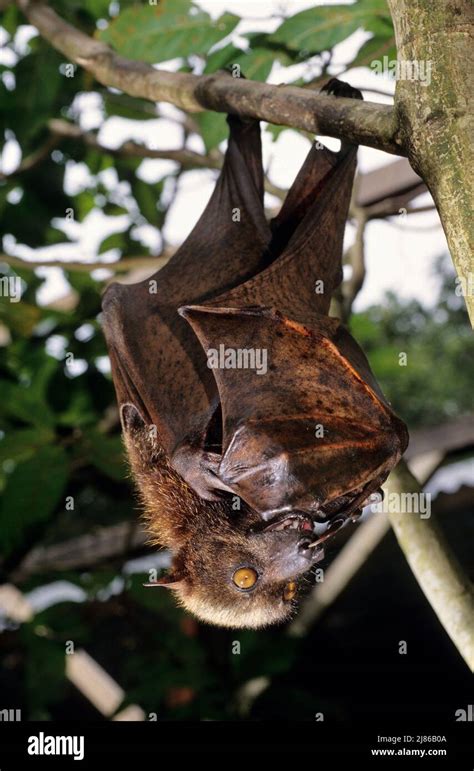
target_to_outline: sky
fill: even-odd
[[[428,306],[435,298],[439,282],[434,272],[434,263],[437,257],[447,251],[446,241],[436,211],[406,217],[369,223],[366,232],[367,277],[353,309],[357,311],[381,302],[387,290],[392,290],[404,298],[416,298]],[[31,260],[48,258],[91,261],[96,258],[97,247],[108,234],[127,225],[127,219],[115,217],[110,223],[97,211],[90,214],[84,223],[67,223],[68,234],[76,243],[35,251],[18,247],[7,239],[4,247],[11,253]],[[182,175],[178,193],[170,210],[164,230],[165,241],[179,247],[197,221],[211,194],[217,172],[202,170],[193,170]],[[239,35],[249,30],[272,31],[279,23],[278,14],[285,8],[293,14],[320,3],[310,0],[198,0],[197,4],[215,18],[227,10],[245,17],[231,37],[238,44]],[[170,120],[147,121],[141,124],[119,118],[110,118],[100,130],[99,140],[108,146],[115,147],[130,137],[157,149],[178,148],[181,136],[174,119],[181,114],[171,105],[161,104],[160,109]],[[284,131],[275,143],[265,138],[263,150],[265,167],[272,182],[284,188],[289,187],[309,149],[309,141],[294,131]],[[376,75],[364,67],[346,72],[343,78],[359,88],[372,87],[393,94],[395,83],[389,76]],[[102,122],[99,99],[95,94],[81,94],[76,101],[82,126],[86,129],[97,129]],[[51,302],[69,290],[60,269],[48,268],[40,272],[48,278],[40,293],[40,302]],[[338,73],[367,36],[360,30],[336,47],[333,66],[334,75]],[[395,158],[377,150],[361,146],[359,150],[359,171],[365,172],[394,162]],[[147,159],[139,166],[138,175],[145,181],[156,182],[175,166],[171,162]],[[88,184],[89,172],[84,164],[70,164],[66,174],[66,190],[72,194]],[[301,74],[304,64],[285,68],[275,63],[268,81],[275,84],[289,81]],[[18,146],[13,139],[7,145],[2,157],[2,171],[12,170],[21,160]],[[161,237],[152,227],[146,226],[140,230],[140,237],[157,252],[161,245]],[[117,180],[112,170],[103,172],[103,182],[112,189],[117,188]],[[364,99],[391,104],[391,98],[367,92]],[[201,140],[194,136],[187,146],[199,152],[204,152]],[[433,202],[427,193],[412,201],[413,207]],[[344,246],[349,246],[354,236],[354,228],[348,225]],[[24,27],[21,36],[24,46],[34,31]],[[101,256],[105,260],[114,261],[119,255],[113,251]],[[174,61],[159,65],[173,71],[179,64]],[[324,142],[331,147],[337,147],[331,139]],[[267,204],[277,204],[276,200],[268,198]],[[0,62],[5,61],[0,50]]]

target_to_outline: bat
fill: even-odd
[[[288,193],[278,217],[266,222],[259,121],[228,115],[229,139],[222,171],[203,215],[171,260],[149,279],[132,285],[111,284],[103,297],[103,321],[125,442],[152,541],[171,549],[173,557],[170,573],[152,585],[172,589],[180,603],[202,620],[222,626],[256,628],[288,619],[294,611],[303,578],[324,556],[324,545],[347,521],[356,519],[365,503],[372,499],[408,445],[407,429],[385,399],[361,348],[338,319],[329,316],[330,298],[341,282],[343,238],[356,164],[357,147],[344,141],[336,154],[315,142]],[[329,95],[362,98],[359,91],[333,78],[324,89]]]

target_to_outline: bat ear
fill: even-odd
[[[138,410],[132,403],[121,404],[120,411],[121,422],[123,430],[136,431],[144,427],[145,423]]]
[[[147,587],[161,587],[167,589],[175,589],[179,586],[182,586],[184,582],[184,578],[173,572],[171,572],[152,582],[146,583],[142,586]]]

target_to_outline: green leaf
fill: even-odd
[[[363,66],[370,67],[372,61],[382,61],[384,56],[388,57],[389,61],[396,60],[397,54],[394,37],[385,37],[375,36],[366,41],[359,50],[356,56],[352,62],[348,64],[348,68]]]
[[[235,28],[240,18],[230,13],[224,13],[215,21],[205,12],[190,4],[189,0],[161,0],[159,6],[139,5],[126,9],[104,30],[100,34],[101,39],[110,44],[125,57],[152,63],[164,61],[175,58],[207,53],[213,45],[228,35]]]
[[[2,396],[0,402],[0,413],[10,417],[18,418],[28,424],[31,424],[39,427],[44,426],[52,426],[55,422],[55,418],[49,407],[39,395],[31,391],[28,387],[9,382],[2,382]]]
[[[118,249],[122,250],[124,245],[124,232],[117,232],[119,233],[114,233],[105,238],[101,243],[98,253],[99,255],[104,253],[112,249]]]
[[[50,518],[59,502],[65,488],[68,476],[68,459],[62,447],[45,446],[39,448],[35,456],[17,465],[13,472],[8,477],[0,505],[0,551],[6,553],[19,546],[32,525],[45,522]]]
[[[114,158],[109,154],[92,149],[89,149],[85,157],[85,161],[92,174],[95,175],[104,170],[114,166]]]
[[[132,192],[134,196],[141,213],[150,224],[160,228],[163,223],[163,213],[158,206],[160,198],[163,189],[164,179],[154,185],[150,185],[137,178],[132,181]]]
[[[95,18],[109,18],[109,12],[110,0],[82,0],[83,5],[85,10],[86,10]]]
[[[363,28],[379,33],[391,23],[388,8],[384,0],[361,0],[359,2],[349,5],[320,6],[303,11],[286,20],[282,24],[268,39],[272,42],[285,44],[289,48],[303,53],[307,56],[325,50],[329,50],[347,38],[359,28]]]
[[[204,142],[207,153],[218,146],[221,142],[227,138],[229,133],[225,115],[221,113],[206,111],[194,115],[194,121],[198,124],[202,138]]]
[[[128,210],[124,207],[119,205],[112,202],[107,202],[103,209],[104,214],[108,216],[120,216],[128,214]]]
[[[26,648],[25,693],[30,719],[44,720],[50,718],[49,709],[55,702],[60,702],[64,697],[67,686],[67,681],[65,675],[65,663],[66,659],[63,642],[59,640],[52,640],[37,634],[38,618],[35,618],[33,622],[22,627],[20,634],[22,645]],[[69,613],[65,614],[69,617]]]
[[[249,49],[245,50],[236,47],[231,43],[214,52],[207,57],[204,74],[215,72],[220,69],[231,68],[235,65],[239,65],[241,74],[246,78],[265,82],[276,60],[283,64],[291,64],[293,60],[282,50],[276,50],[275,45],[266,45],[269,40],[269,35],[260,34],[256,35],[248,34]]]
[[[350,5],[337,5],[333,6],[320,6],[303,11],[285,20],[279,28],[270,36],[270,40],[280,43],[283,43],[291,49],[311,54],[330,49],[347,38],[361,26],[360,16],[355,12],[356,6]]]
[[[364,20],[364,28],[368,31],[372,32],[383,37],[394,37],[393,25],[390,12],[386,0],[359,0],[358,5],[360,13],[366,12],[366,16]]]
[[[301,133],[294,129],[283,125],[269,124],[265,127],[265,131],[269,133],[272,137],[272,141],[277,141],[280,135],[285,131],[293,131],[301,136]]]
[[[19,10],[15,7],[10,4],[2,14],[1,24],[4,29],[13,37],[16,31],[19,21]]]
[[[13,70],[18,87],[9,93],[10,128],[14,131],[20,144],[29,146],[29,141],[44,127],[46,122],[55,112],[55,107],[62,84],[62,78],[59,71],[59,66],[64,57],[42,42],[33,41],[32,52],[20,59]]]
[[[20,462],[29,459],[42,445],[49,444],[54,438],[54,432],[46,428],[36,429],[22,428],[7,431],[6,436],[0,440],[0,463],[6,460],[12,460],[16,462]]]
[[[85,218],[96,206],[94,193],[90,190],[84,190],[74,198],[74,208],[77,220],[81,223]]]
[[[105,92],[102,95],[104,107],[107,117],[116,116],[123,117],[132,120],[136,120],[140,121],[153,119],[157,120],[157,113],[155,105],[148,100],[130,97],[125,94],[120,94]]]
[[[97,419],[97,415],[93,408],[91,396],[87,391],[79,390],[71,395],[71,399],[66,409],[61,412],[58,416],[57,421],[59,425],[64,426],[77,428],[92,423]]]
[[[126,469],[122,442],[120,436],[107,436],[95,429],[88,429],[83,431],[82,436],[77,448],[78,453],[106,475],[116,481],[123,481],[126,475]]]
[[[230,66],[235,61],[237,57],[243,53],[242,49],[236,47],[231,43],[229,43],[210,54],[206,58],[206,66],[204,70],[204,74],[212,73]]]
[[[64,231],[52,226],[50,226],[45,229],[44,245],[53,245],[70,243],[71,239],[66,235]]]
[[[260,47],[242,53],[236,58],[235,63],[239,65],[244,76],[249,79],[266,82],[276,59],[282,60],[282,56],[275,56],[275,52],[270,49]]]
[[[41,317],[41,310],[37,307],[28,303],[23,300],[20,302],[11,302],[6,298],[1,298],[0,305],[0,319],[11,331],[23,336],[30,335],[34,329]]]

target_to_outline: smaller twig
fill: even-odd
[[[425,225],[407,225],[395,219],[387,218],[387,224],[397,229],[402,229],[407,232],[414,233],[421,233],[432,232],[434,228],[440,228],[443,226],[439,220],[433,224]]]
[[[145,145],[128,140],[116,148],[111,148],[101,143],[94,132],[84,131],[78,126],[63,120],[53,119],[48,122],[49,129],[54,135],[63,139],[70,139],[81,140],[88,146],[101,152],[118,158],[129,157],[148,159],[162,159],[177,162],[184,171],[196,168],[221,170],[223,163],[223,155],[217,148],[205,156],[185,148],[158,150],[150,148]],[[284,199],[286,192],[265,178],[265,190],[280,199]],[[191,127],[186,125],[185,128],[187,132]],[[197,130],[193,126],[193,131]]]
[[[88,146],[114,157],[129,157],[172,160],[178,162],[184,169],[195,168],[211,168],[220,169],[222,165],[222,157],[220,153],[214,152],[204,155],[185,149],[173,150],[175,149],[156,150],[130,140],[126,141],[117,148],[111,148],[100,143],[95,133],[88,131],[84,131],[78,126],[63,120],[53,119],[48,122],[49,129],[54,135],[63,139],[70,139],[81,140]]]
[[[366,207],[365,212],[366,212],[367,222],[376,219],[383,219],[395,216],[400,216],[401,212],[400,210],[403,209],[403,214],[409,215],[429,212],[436,211],[434,204],[411,208],[408,208],[400,206],[394,206],[386,205],[392,203],[390,198],[388,202],[384,202],[384,205],[377,204],[372,207]]]
[[[350,209],[350,213],[356,224],[356,233],[354,242],[343,257],[344,264],[349,264],[352,268],[352,273],[349,279],[342,285],[342,303],[343,319],[346,320],[350,317],[352,307],[356,297],[362,288],[365,278],[366,273],[364,240],[367,217],[365,208],[356,206],[355,202],[358,194],[358,189],[359,177],[357,177],[354,184]]]
[[[145,719],[145,714],[141,707],[135,704],[130,704],[119,712],[117,711],[124,701],[126,695],[124,691],[112,677],[82,648],[65,655],[65,677],[106,717],[115,721],[128,720],[140,721]],[[0,611],[10,619],[18,623],[26,623],[32,621],[35,615],[35,611],[27,596],[12,584],[1,584],[0,589]],[[37,626],[34,632],[38,635],[51,634],[50,630]]]
[[[357,528],[344,547],[331,564],[325,573],[325,580],[316,586],[303,604],[298,616],[287,629],[290,637],[303,637],[309,629],[334,602],[375,549],[391,527],[385,514],[373,516]]]
[[[0,172],[0,181],[7,181],[16,177],[23,173],[31,170],[42,163],[49,155],[52,150],[57,147],[60,141],[59,137],[52,135],[46,141],[43,145],[21,161],[17,168],[11,172],[7,173]]]
[[[15,569],[9,577],[12,582],[19,583],[24,581],[30,576],[40,573],[72,570],[100,565],[106,561],[127,555],[136,550],[144,548],[147,540],[147,536],[143,529],[135,522],[126,522],[101,528],[92,533],[87,534],[45,547],[39,546],[32,549]]]
[[[378,546],[390,529],[390,523],[386,514],[383,512],[372,515],[360,524],[325,572],[324,581],[316,585],[303,603],[299,615],[291,624],[288,629],[288,635],[296,637],[303,637],[309,629],[337,599]],[[409,469],[422,468],[416,461],[424,459],[423,470],[419,477],[424,486],[439,467],[446,452],[443,450],[435,456],[431,455],[427,459],[425,455],[412,457]],[[452,449],[456,446],[453,442],[453,436],[449,430],[450,423],[443,426],[449,438],[445,449]],[[422,428],[415,436],[415,443],[423,447],[424,430]]]
[[[39,268],[60,268],[66,271],[81,272],[89,273],[94,270],[103,269],[116,273],[142,268],[158,269],[164,265],[169,259],[171,254],[162,253],[159,257],[147,257],[127,258],[114,262],[102,262],[98,261],[86,262],[69,262],[61,260],[54,260],[39,262],[31,262],[15,256],[4,254],[0,254],[0,263],[5,263],[14,268],[33,271]]]

